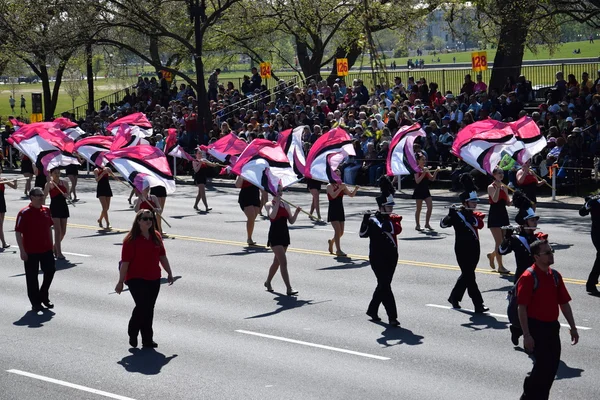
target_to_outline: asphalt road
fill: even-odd
[[[399,246],[400,258],[393,285],[402,328],[370,322],[365,312],[376,282],[367,260],[368,240],[357,237],[363,210],[376,208],[373,197],[345,198],[347,221],[342,246],[350,258],[335,258],[327,253],[327,239],[333,235],[330,225],[316,225],[301,214],[292,229],[288,261],[293,287],[299,291],[298,297],[287,297],[279,275],[273,282],[276,293],[264,292],[263,285],[273,254],[263,247],[245,247],[245,217],[237,205],[237,189],[210,189],[208,196],[213,212],[199,215],[192,208],[196,188],[182,185],[167,201],[165,216],[172,226],[164,243],[177,280],[173,286],[162,285],[155,312],[155,340],[160,344],[157,350],[130,350],[126,330],[133,303],[129,293],[114,294],[122,240],[134,217],[126,201],[127,187],[113,182],[114,197],[110,213],[113,232],[100,231],[95,223],[100,211],[92,181],[80,180],[80,201],[72,211],[64,249],[69,260],[60,262],[50,291],[55,308],[38,317],[29,312],[23,266],[14,247],[0,253],[0,399],[370,399],[391,397],[405,399],[517,399],[532,360],[509,342],[505,295],[511,283],[490,270],[483,255],[493,246],[490,232],[482,230],[482,257],[477,278],[491,315],[477,316],[467,311],[449,310],[446,299],[459,273],[453,250],[454,234],[451,228],[427,234],[414,231],[414,204],[406,199],[397,203],[396,212],[404,217]],[[552,399],[599,399],[600,316],[597,311],[600,299],[586,295],[584,284],[595,254],[589,235],[590,221],[571,210],[540,210],[542,231],[547,232],[556,251],[556,268],[565,276],[577,324],[582,328],[580,344],[570,347],[567,329],[562,329],[563,359],[552,392]],[[14,216],[28,202],[20,197],[22,192],[6,188],[8,211],[4,229],[9,243],[14,243]],[[260,245],[266,242],[269,222],[260,218],[253,237]],[[284,197],[302,207],[310,204],[309,194],[290,193]],[[432,224],[438,226],[446,204],[435,202]],[[505,267],[514,270],[514,256],[507,257]],[[474,308],[466,295],[462,304],[465,309]]]

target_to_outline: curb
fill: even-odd
[[[583,199],[581,199],[581,204],[575,204],[565,203],[557,201],[555,202],[549,201],[538,201],[537,206],[550,209],[560,209],[579,210],[583,204]],[[458,193],[452,192],[448,192],[453,195],[448,196],[432,195],[432,200],[436,201],[447,202],[458,201]],[[221,179],[213,180],[211,185],[217,187],[236,188],[233,182],[229,183],[229,181]],[[379,190],[360,189],[355,196],[362,196],[376,197],[380,195]],[[394,196],[396,198],[406,200],[412,200],[412,194],[409,194],[401,192],[397,192]],[[307,192],[306,187],[296,186],[294,187],[290,187],[285,190],[295,192]],[[176,183],[179,184],[190,185],[194,185],[193,181],[189,180],[181,180],[177,179]]]

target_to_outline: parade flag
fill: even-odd
[[[200,146],[201,150],[205,151],[222,163],[227,164],[233,164],[238,156],[241,154],[248,145],[245,141],[237,137],[233,132],[224,136],[212,144],[205,146]]]
[[[165,144],[163,150],[165,154],[169,154],[177,144],[177,130],[174,128],[170,128],[169,127],[167,136],[165,140]]]
[[[77,123],[74,122],[64,117],[54,119],[51,123],[53,123],[59,129],[64,131],[65,130],[70,128],[74,128],[78,127]]]
[[[398,175],[407,175],[421,172],[421,169],[418,165],[414,150],[414,143],[417,137],[424,137],[427,135],[418,122],[410,126],[402,126],[393,137],[388,152],[386,165],[387,175],[391,176]]]
[[[111,146],[111,151],[127,147],[136,146],[140,144],[149,144],[147,143],[142,143],[142,139],[145,135],[142,131],[142,129],[137,126],[130,126],[127,124],[121,124],[118,128],[115,134],[113,142]]]
[[[73,153],[75,144],[74,140],[61,130],[56,128],[50,128],[46,129],[42,128],[38,128],[34,131],[45,140],[56,147],[61,151],[69,153]]]
[[[132,126],[136,126],[140,128],[141,137],[145,137],[152,136],[153,132],[151,123],[146,117],[144,113],[138,112],[118,119],[112,123],[108,125],[106,129],[116,135],[117,131],[122,124],[126,124]]]
[[[81,165],[76,157],[70,152],[63,150],[71,145],[58,143],[51,143],[43,137],[40,133],[55,140],[56,136],[52,134],[48,134],[47,130],[43,129],[29,129],[24,131],[20,130],[14,133],[7,139],[8,143],[12,145],[32,160],[33,164],[42,164],[44,172],[56,167],[71,165]]]
[[[501,160],[503,151],[512,154],[514,145],[517,141],[511,128],[505,123],[491,119],[479,121],[469,125],[459,131],[453,143],[451,151],[454,155],[461,159],[476,169],[483,173],[491,174]]]
[[[19,130],[21,127],[26,125],[26,123],[10,117],[9,122],[12,124],[15,131]]]
[[[304,174],[306,161],[302,141],[302,136],[305,126],[298,126],[298,127],[280,132],[277,143],[281,146],[289,161],[291,166],[298,177],[301,178]]]
[[[90,163],[93,165],[104,166],[106,163],[102,155],[109,152],[116,137],[110,136],[97,135],[84,138],[75,143],[75,151]]]
[[[264,139],[254,139],[246,148],[238,158],[232,169],[233,173],[240,176],[245,180],[273,195],[277,195],[278,186],[287,187],[298,181],[298,179],[288,159],[283,150],[277,143]]]
[[[521,165],[546,148],[547,144],[547,140],[541,132],[537,124],[530,117],[526,116],[516,121],[508,123],[514,133],[517,142],[514,147],[514,151],[513,158]]]
[[[188,161],[192,161],[196,158],[193,157],[183,149],[180,145],[176,145],[168,154],[170,156],[178,158],[182,158],[188,160]]]
[[[172,174],[166,157],[162,150],[150,145],[142,145],[127,147],[108,152],[104,156],[119,172],[125,178],[134,186],[135,177],[139,174],[146,174],[151,186],[164,186],[168,194],[174,193],[176,188],[174,179]]]
[[[342,179],[333,173],[344,161],[348,156],[355,155],[355,151],[352,143],[352,139],[344,129],[338,127],[333,129],[322,135],[314,143],[310,150],[306,160],[305,171],[305,176],[308,178],[328,183],[340,183]]]

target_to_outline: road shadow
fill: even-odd
[[[169,216],[169,218],[176,219],[180,220],[188,217],[193,217],[197,215],[198,214],[193,214],[191,215],[187,215],[173,216]]]
[[[574,245],[572,244],[564,244],[550,243],[552,249],[557,250],[561,250],[568,249]]]
[[[569,367],[562,359],[559,364],[558,370],[556,376],[556,380],[568,379],[581,377],[583,372],[585,371],[584,369]]]
[[[489,329],[495,329],[500,330],[509,328],[510,323],[507,321],[499,321],[494,317],[488,314],[476,314],[473,312],[460,309],[455,310],[464,314],[470,315],[469,321],[471,322],[462,324],[460,325],[477,331]]]
[[[108,236],[125,234],[128,232],[124,231],[117,231],[102,229],[98,229],[96,234],[86,235],[74,237],[75,239],[84,238],[90,238],[102,236]]]
[[[362,268],[366,266],[370,265],[370,262],[367,260],[359,262],[358,263],[348,258],[348,262],[344,264],[340,265],[336,265],[317,269],[322,271],[329,270],[338,270],[353,269]]]
[[[160,284],[165,285],[163,284],[168,284],[168,282],[167,278],[163,277],[161,277],[160,282]],[[175,282],[183,277],[181,276],[174,276],[173,278],[173,282]]]
[[[162,368],[170,362],[170,361],[178,356],[177,354],[167,357],[154,349],[141,349],[133,348],[128,351],[132,354],[127,356],[116,363],[125,368],[126,371],[132,373],[139,373],[145,375],[156,375],[160,373]]]
[[[209,256],[211,257],[230,256],[242,256],[255,253],[268,253],[272,251],[267,247],[263,246],[247,246],[243,248],[243,251],[226,253],[218,254],[213,254]]]
[[[486,290],[481,292],[481,293],[496,292],[506,292],[513,288],[515,286],[513,285],[508,285],[510,286],[505,286],[493,289]]]
[[[12,323],[17,326],[25,326],[29,328],[39,328],[43,326],[53,318],[55,314],[52,310],[45,309],[39,314],[32,310],[28,311],[18,320]]]
[[[424,236],[412,237],[404,237],[399,240],[406,241],[413,241],[432,240],[436,240],[445,239],[445,236],[437,235],[431,235],[425,234]]]
[[[251,319],[262,318],[272,316],[281,313],[281,312],[309,305],[314,305],[330,301],[330,300],[315,302],[312,300],[301,300],[294,296],[287,296],[286,294],[275,292],[271,292],[277,296],[273,299],[277,301],[278,308],[272,311],[266,313],[244,318],[247,319]]]
[[[56,260],[55,265],[56,271],[59,271],[69,269],[77,266],[78,265],[82,264],[82,262],[74,263],[66,259],[64,260]]]
[[[381,332],[381,337],[375,340],[382,346],[385,347],[389,347],[404,344],[412,346],[419,345],[423,343],[424,336],[414,334],[411,330],[404,328],[391,326],[382,322],[373,322],[376,324],[387,328]]]

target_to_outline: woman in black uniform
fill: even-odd
[[[33,167],[33,168],[35,176],[34,187],[44,188],[47,182],[47,177],[44,171],[44,168],[41,162],[37,161]]]
[[[64,260],[65,258],[63,254],[62,254],[61,243],[65,236],[67,227],[67,220],[70,216],[68,206],[66,200],[68,196],[69,188],[68,181],[60,179],[60,168],[53,168],[50,172],[50,179],[44,187],[44,195],[46,198],[49,194],[51,198],[50,206],[50,210],[53,221],[54,235],[54,251],[55,257],[59,260]]]
[[[355,196],[359,188],[357,185],[352,192],[342,183],[330,183],[327,187],[327,194],[329,202],[328,215],[328,220],[334,229],[334,235],[332,239],[328,240],[328,250],[332,255],[334,243],[336,248],[336,256],[344,257],[347,255],[341,249],[340,240],[344,233],[345,215],[343,204],[343,196],[347,195],[351,197]],[[335,170],[334,173],[341,177],[340,170]]]
[[[495,270],[495,260],[498,264],[498,273],[503,274],[507,274],[511,272],[503,266],[502,255],[497,251],[503,240],[503,233],[501,228],[510,224],[507,208],[511,203],[508,193],[508,189],[502,182],[504,171],[500,168],[495,168],[493,171],[494,182],[489,185],[487,191],[488,191],[490,207],[488,217],[488,227],[492,234],[495,243],[493,252],[486,254],[491,268]]]
[[[307,188],[312,195],[312,199],[311,206],[309,214],[312,215],[315,210],[317,214],[317,221],[321,221],[320,206],[319,194],[321,189],[322,183],[319,181],[307,178],[306,183],[307,181]]]
[[[65,172],[67,176],[71,183],[70,188],[69,197],[73,202],[77,202],[79,200],[76,193],[76,188],[78,180],[79,165],[70,164],[65,168]]]
[[[25,183],[24,196],[29,197],[29,192],[31,188],[31,182],[34,172],[32,162],[25,154],[22,154],[21,159],[21,172],[24,176],[24,177],[28,178]]]
[[[194,172],[194,181],[198,189],[198,191],[193,209],[198,210],[198,204],[201,199],[205,207],[205,213],[213,209],[208,207],[207,201],[206,197],[205,186],[207,180],[206,174],[209,167],[215,167],[215,164],[211,162],[206,159],[206,154],[198,148],[196,151],[196,159],[193,160],[192,164]]]
[[[259,214],[261,205],[260,193],[259,188],[246,181],[239,175],[235,182],[235,186],[240,189],[238,200],[240,206],[247,218],[246,226],[247,232],[247,241],[248,245],[255,245],[256,243],[252,238],[253,231],[256,218]]]
[[[107,167],[103,167],[99,166],[94,170],[94,174],[97,185],[96,197],[98,198],[102,206],[102,210],[99,219],[97,220],[99,227],[103,228],[102,222],[103,217],[106,222],[106,230],[111,228],[108,215],[108,211],[110,207],[111,199],[113,195],[110,185],[109,179],[110,169]]]
[[[157,198],[159,202],[159,207],[162,211],[164,214],[164,210],[167,196],[166,188],[163,186],[156,186],[151,188],[150,193],[151,194],[157,197]],[[162,232],[162,228],[160,224],[160,222],[158,227],[162,236],[166,235],[166,233]]]
[[[426,158],[424,154],[419,152],[416,155],[417,162],[422,172],[414,174],[414,177],[416,185],[413,193],[412,198],[416,200],[416,206],[415,217],[416,225],[415,229],[419,231],[421,230],[420,223],[420,217],[423,201],[425,201],[427,208],[425,229],[433,230],[430,224],[430,220],[432,212],[432,200],[429,188],[429,182],[435,180],[440,170],[438,167],[432,175],[426,167]]]
[[[267,204],[266,207],[271,224],[269,229],[267,246],[270,246],[274,254],[274,258],[269,270],[267,279],[264,284],[267,291],[273,292],[271,282],[278,269],[280,269],[282,278],[287,288],[286,292],[288,296],[295,295],[299,292],[292,289],[289,277],[287,266],[286,250],[290,243],[289,229],[287,223],[294,224],[301,209],[297,207],[293,215],[292,215],[288,204],[284,203],[281,199],[282,192],[282,188],[280,185],[278,189],[278,194],[273,200],[271,204]]]
[[[13,181],[6,181],[0,185],[0,239],[2,243],[2,248],[7,248],[11,246],[6,243],[3,230],[3,225],[6,211],[7,211],[5,198],[4,194],[5,190],[5,184],[14,189],[18,188],[17,187],[17,181],[15,180]],[[1,176],[2,171],[2,167],[0,165],[0,174]],[[0,180],[0,181],[4,180],[0,176]]]

